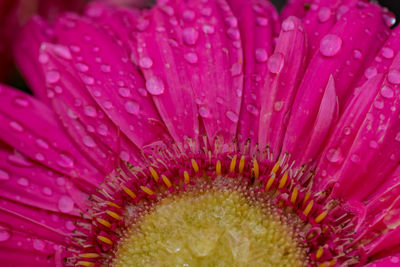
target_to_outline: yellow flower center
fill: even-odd
[[[211,189],[203,191],[193,191],[171,195],[163,199],[149,211],[145,213],[137,223],[129,227],[124,237],[119,242],[113,262],[113,266],[121,267],[130,266],[288,266],[305,266],[307,263],[305,250],[302,246],[296,230],[267,203],[262,203],[236,190]]]

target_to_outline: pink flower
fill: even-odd
[[[35,95],[28,95],[4,85],[0,87],[0,262],[5,266],[101,266],[117,260],[125,245],[121,239],[130,237],[132,225],[141,224],[140,217],[153,212],[148,207],[157,209],[159,201],[171,195],[178,197],[193,191],[225,188],[241,191],[258,208],[263,201],[290,231],[303,264],[313,266],[397,266],[400,261],[400,183],[400,96],[400,36],[398,28],[391,29],[394,17],[378,5],[364,1],[291,1],[279,17],[272,5],[262,0],[198,0],[176,1],[162,0],[150,10],[118,8],[102,3],[90,4],[82,16],[72,13],[58,16],[52,25],[37,15],[26,24],[14,47],[17,63]],[[259,251],[261,260],[277,257],[254,247],[250,236],[245,243],[240,235],[232,234],[241,245],[238,251],[231,249],[237,264],[244,261],[253,266],[256,259],[253,250]],[[200,252],[189,245],[194,256],[204,257],[221,248],[210,246]],[[214,244],[216,235],[208,233],[197,237],[198,244]],[[150,262],[163,257],[164,249],[149,251]],[[280,260],[298,255],[286,251]],[[277,242],[271,249],[281,249]],[[168,224],[169,218],[158,223]],[[151,246],[162,242],[156,239]]]

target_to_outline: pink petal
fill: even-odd
[[[77,150],[65,134],[58,122],[54,113],[44,104],[26,94],[16,90],[0,85],[0,121],[0,139],[17,149],[30,158],[35,160],[48,167],[72,177],[86,178],[90,182],[96,183],[95,181],[101,177],[98,172]],[[15,161],[19,161],[24,164],[23,155],[15,156]]]
[[[339,100],[339,104],[345,101],[346,97],[349,93],[349,87],[363,68],[363,63],[368,62],[370,57],[374,54],[386,38],[387,26],[383,23],[381,11],[380,7],[373,4],[365,4],[368,6],[358,9],[353,9],[347,12],[330,31],[330,32],[321,39],[319,52],[314,55],[308,67],[297,93],[293,106],[292,113],[290,117],[283,147],[283,151],[293,155],[294,160],[299,152],[303,151],[311,129],[314,124],[323,95],[321,88],[325,88],[329,78],[332,75],[336,83],[336,90]],[[365,56],[361,59],[351,59],[355,49],[357,49]]]
[[[286,119],[291,110],[292,104],[296,91],[304,72],[305,64],[305,56],[307,51],[305,35],[301,21],[295,17],[289,17],[283,23],[282,30],[280,35],[274,52],[267,62],[267,78],[263,89],[262,87],[260,100],[261,106],[259,134],[259,142],[260,148],[264,149],[266,145],[269,146],[276,159],[279,155],[283,136],[285,131]]]
[[[400,260],[400,253],[396,253],[396,254],[377,260],[374,261],[366,265],[365,267],[394,267],[399,266]]]
[[[267,61],[273,50],[274,43],[273,38],[275,25],[278,17],[276,11],[272,5],[268,2],[253,0],[251,5],[246,4],[247,0],[231,0],[229,3],[234,14],[238,20],[239,28],[243,40],[242,43],[244,54],[244,81],[242,105],[239,118],[239,124],[238,135],[239,141],[242,145],[251,140],[251,147],[254,147],[258,139],[258,123],[253,123],[259,121],[261,107],[259,99],[262,86],[265,81],[264,75],[267,71]]]
[[[39,50],[41,43],[52,39],[52,32],[50,27],[40,16],[36,16],[31,18],[22,29],[14,46],[14,55],[17,66],[23,75],[33,93],[39,98],[44,101],[47,101],[47,96],[45,85],[44,75],[40,67],[40,62],[45,61],[45,57],[39,57]]]

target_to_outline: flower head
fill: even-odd
[[[355,265],[394,266],[399,262],[398,240],[400,215],[398,206],[400,143],[399,105],[400,63],[398,28],[390,29],[394,22],[390,13],[376,4],[365,1],[291,1],[279,16],[271,4],[263,0],[162,0],[149,10],[117,7],[102,3],[90,3],[83,15],[68,13],[58,17],[52,25],[37,15],[29,21],[20,35],[15,48],[18,64],[34,94],[30,96],[4,85],[0,85],[0,260],[8,266],[149,266],[188,266],[351,266]]]

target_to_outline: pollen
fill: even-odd
[[[143,215],[141,219],[128,229],[118,245],[113,262],[113,266],[123,267],[128,266],[304,266],[308,265],[305,251],[295,229],[284,219],[278,214],[270,204],[258,201],[237,190],[226,190],[216,188],[209,190],[197,190],[171,195],[163,199]]]

